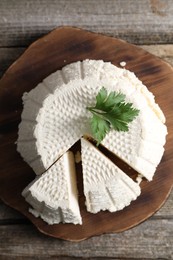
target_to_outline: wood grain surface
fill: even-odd
[[[63,27],[56,30],[32,44],[22,56],[10,68],[4,75],[0,82],[0,102],[1,114],[0,125],[4,130],[4,135],[0,146],[0,150],[5,152],[0,159],[0,163],[5,166],[0,175],[1,185],[1,197],[7,204],[19,210],[31,220],[37,227],[42,232],[49,235],[73,241],[77,241],[85,239],[91,236],[109,232],[117,232],[125,230],[141,222],[150,216],[163,204],[169,193],[173,183],[172,173],[171,169],[173,165],[171,157],[173,147],[172,143],[171,118],[172,104],[171,100],[173,75],[171,67],[162,61],[141,49],[137,47],[117,39],[112,38],[69,27]],[[105,61],[109,61],[118,66],[121,61],[127,61],[127,69],[134,71],[136,74],[156,96],[156,100],[161,106],[166,115],[169,132],[167,141],[165,154],[152,182],[143,181],[141,185],[142,193],[140,197],[128,207],[121,211],[115,213],[103,212],[96,214],[91,214],[86,211],[83,194],[80,186],[81,178],[78,179],[79,183],[79,200],[81,213],[83,221],[83,225],[61,224],[50,226],[43,222],[40,218],[36,218],[28,212],[28,205],[21,196],[21,192],[24,188],[34,177],[34,175],[30,168],[23,162],[17,152],[14,143],[17,137],[17,126],[20,120],[21,109],[22,109],[21,97],[25,91],[29,91],[34,87],[48,75],[67,64],[78,60],[82,60],[87,58],[94,59],[102,59]],[[130,174],[132,172],[121,163],[120,167]],[[78,176],[82,176],[81,167],[77,167]],[[118,163],[114,158],[114,162]]]
[[[173,25],[172,21],[173,7],[172,0],[104,0],[98,0],[94,2],[93,0],[48,0],[28,0],[0,0],[0,36],[0,47],[11,46],[25,46],[59,26],[66,25],[79,27],[96,32],[121,38],[130,42],[138,44],[171,43],[173,42]]]
[[[36,229],[32,228],[28,225],[12,225],[10,229],[6,226],[0,226],[0,232],[3,238],[1,242],[1,249],[0,254],[3,256],[13,255],[17,257],[24,256],[36,257],[34,259],[40,259],[48,257],[58,259],[64,259],[60,257],[74,257],[74,259],[88,259],[86,260],[101,259],[103,260],[108,259],[149,259],[167,259],[171,260],[173,256],[172,245],[173,241],[172,230],[172,220],[153,220],[151,219],[132,229],[122,233],[116,234],[103,235],[86,240],[78,243],[74,243],[67,241],[58,240],[39,233]],[[163,243],[159,243],[161,239]],[[166,232],[164,229],[166,226]]]
[[[0,78],[12,62],[14,62],[30,43],[49,32],[51,30],[60,25],[73,25],[85,28],[89,30],[123,38],[133,43],[140,44],[142,48],[158,56],[173,65],[173,26],[172,22],[173,12],[173,1],[159,0],[150,1],[144,0],[99,1],[97,6],[91,1],[66,0],[62,1],[49,1],[49,4],[44,0],[17,1],[13,0],[0,0]],[[76,244],[47,237],[39,233],[29,221],[19,213],[0,202],[0,259],[60,259],[64,260],[69,259],[100,259],[104,260],[111,259],[173,259],[173,191],[170,197],[164,205],[153,217],[136,227],[123,233],[103,235],[86,240]],[[4,134],[0,133],[0,140]],[[63,9],[63,5],[68,7]],[[163,42],[163,46],[158,44]]]

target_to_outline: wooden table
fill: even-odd
[[[139,0],[124,0],[120,1],[104,0],[95,1],[89,0],[84,1],[76,0],[49,0],[32,0],[28,1],[20,0],[0,0],[0,77],[8,67],[27,47],[33,41],[58,26],[63,25],[69,25],[76,26],[96,32],[102,33],[127,40],[132,43],[141,45],[141,47],[165,60],[173,65],[173,0],[153,0],[149,1]],[[0,202],[0,259],[47,259],[51,258],[58,259],[137,259],[173,259],[173,192],[162,208],[152,217],[140,225],[123,233],[98,236],[78,243],[74,243],[51,238],[39,233],[33,225],[21,215]]]

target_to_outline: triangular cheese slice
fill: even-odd
[[[90,127],[90,121],[92,114],[85,108],[88,106],[94,106],[96,101],[96,95],[103,86],[109,91],[123,92],[126,96],[126,101],[133,103],[136,108],[140,110],[139,116],[129,125],[130,131],[126,132],[119,132],[112,130],[105,138],[102,143],[105,147],[114,153],[149,180],[152,180],[156,168],[162,157],[164,150],[165,138],[167,131],[166,126],[163,124],[165,120],[163,113],[155,102],[154,97],[134,74],[124,69],[120,69],[108,62],[89,60],[84,61],[71,64],[56,72],[47,78],[34,89],[24,96],[24,108],[22,114],[22,121],[19,127],[19,136],[17,144],[17,148],[26,162],[33,168],[36,174],[40,174],[47,169],[78,140],[85,134],[91,136]]]
[[[81,145],[82,163],[83,173],[84,193],[86,198],[86,202],[87,210],[92,213],[96,213],[102,210],[108,210],[111,212],[115,212],[122,209],[130,204],[134,200],[139,196],[141,191],[139,185],[136,183],[121,170],[111,161],[89,142],[82,138],[81,141]]]
[[[75,167],[74,162],[74,158],[72,152],[67,152],[49,169],[45,173],[38,177],[30,184],[26,187],[22,193],[28,203],[34,208],[29,210],[37,217],[39,216],[45,221],[49,224],[54,224],[62,222],[65,223],[82,224],[79,208],[78,201]]]

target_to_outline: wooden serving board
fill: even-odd
[[[121,40],[70,27],[60,27],[32,44],[24,53],[6,72],[0,82],[0,190],[0,196],[5,203],[23,213],[42,232],[51,236],[72,241],[79,241],[95,235],[112,232],[120,232],[128,229],[140,223],[145,220],[153,214],[162,206],[169,194],[173,185],[173,122],[172,118],[173,106],[173,70],[171,66],[140,48]],[[36,218],[28,212],[29,206],[21,195],[22,190],[34,179],[35,175],[29,166],[25,163],[17,152],[15,143],[17,136],[18,126],[22,109],[22,102],[21,97],[25,91],[29,91],[33,88],[47,76],[67,64],[88,58],[89,59],[101,59],[112,63],[120,67],[121,60],[127,63],[126,68],[134,72],[153,93],[156,97],[156,101],[161,107],[166,116],[169,134],[167,137],[166,150],[152,182],[143,181],[141,185],[142,193],[140,197],[123,210],[115,213],[105,212],[101,212],[97,214],[92,214],[86,211],[85,202],[82,189],[82,178],[81,165],[77,163],[77,168],[79,192],[79,202],[83,221],[83,225],[64,224],[48,225],[39,218]],[[134,171],[121,162],[112,157],[111,159],[114,161],[131,176],[134,176]],[[79,150],[79,143],[72,148],[75,151]]]

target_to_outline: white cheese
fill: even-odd
[[[78,140],[85,134],[91,135],[89,122],[92,115],[85,107],[95,105],[96,96],[103,85],[108,91],[119,91],[125,94],[127,102],[132,102],[136,108],[140,109],[140,114],[129,126],[130,130],[127,132],[119,132],[111,130],[102,143],[105,147],[117,155],[149,180],[151,180],[164,151],[163,146],[165,143],[165,138],[167,131],[166,127],[163,123],[165,119],[160,109],[154,100],[154,97],[134,74],[124,69],[120,69],[108,62],[89,60],[84,61],[71,64],[63,68],[62,71],[58,71],[48,77],[34,89],[24,96],[24,109],[22,115],[22,121],[19,127],[19,135],[17,148],[26,162],[33,168],[36,174],[40,174],[47,169]],[[31,127],[31,132],[27,137],[28,127]],[[38,97],[42,88],[44,89],[43,93]],[[51,93],[47,92],[49,88]]]
[[[81,141],[82,165],[83,171],[84,193],[86,198],[86,204],[88,212],[96,213],[102,210],[109,210],[110,212],[114,212],[122,209],[130,204],[132,200],[135,200],[139,196],[141,191],[139,185],[136,183],[121,170],[111,161],[89,142],[82,138]]]
[[[157,124],[151,123],[150,125],[150,120],[147,120],[147,116],[149,118],[151,117],[151,113],[149,113],[144,109],[144,113],[146,111],[146,121],[144,125],[142,112],[129,126],[129,132],[120,132],[112,130],[108,133],[101,144],[114,153],[120,158],[126,162],[133,168],[149,180],[152,180],[155,170],[161,159],[163,154],[164,150],[163,146],[165,142],[166,131],[166,127],[155,118]],[[152,131],[157,133],[153,139],[153,141],[151,137],[155,134],[153,133],[151,134]],[[157,135],[158,130],[160,133],[160,135]]]
[[[28,203],[34,208],[29,211],[37,217],[41,216],[40,217],[49,224],[54,224],[62,222],[65,223],[82,224],[79,208],[78,202],[78,198],[76,182],[76,175],[75,171],[74,158],[72,152],[67,152],[45,173],[38,177],[30,184],[26,187],[22,193]]]
[[[120,62],[120,66],[123,67],[127,66],[126,65],[126,63],[127,62],[124,61]]]

